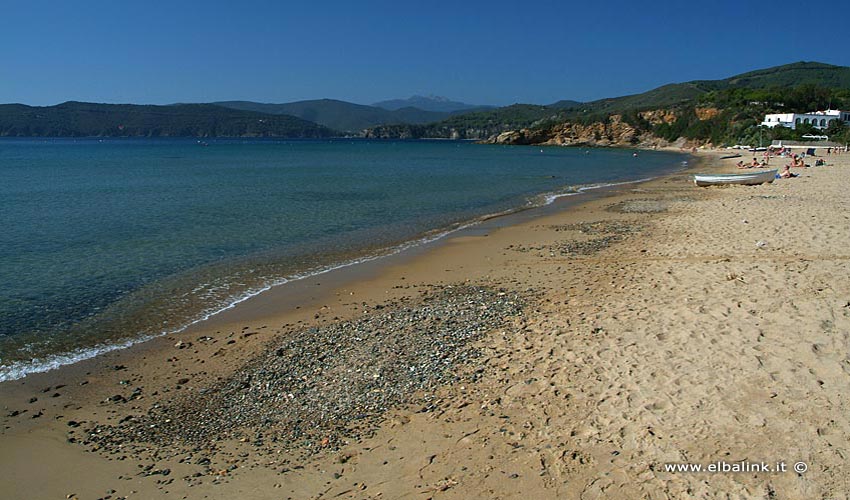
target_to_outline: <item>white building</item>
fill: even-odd
[[[761,125],[772,128],[779,125],[793,129],[801,123],[810,124],[815,128],[820,129],[827,129],[833,120],[843,120],[845,124],[850,125],[850,111],[827,110],[801,114],[795,113],[767,114]]]

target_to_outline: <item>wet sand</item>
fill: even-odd
[[[843,187],[850,155],[826,157],[828,166],[799,170],[801,177],[753,187],[695,188],[684,172],[630,187],[568,209],[461,233],[427,249],[352,271],[341,278],[324,274],[262,295],[189,330],[57,370],[0,385],[0,490],[9,498],[511,498],[846,498],[847,478],[850,305],[848,204]],[[788,462],[789,473],[666,473],[664,463],[708,462]],[[724,153],[700,152],[704,171],[735,171],[735,159],[717,160]],[[299,352],[309,357],[310,374],[295,367]],[[809,466],[803,475],[789,470],[800,460]]]

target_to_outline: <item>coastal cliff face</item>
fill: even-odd
[[[658,109],[660,110],[643,111],[639,114],[640,118],[652,125],[667,124],[673,124],[677,119],[676,114],[671,110]]]
[[[628,122],[619,114],[614,114],[595,122],[589,123],[564,122],[540,128],[527,128],[506,131],[492,135],[481,142],[488,144],[614,147],[638,147],[643,148],[672,147],[685,148],[698,147],[711,144],[710,140],[690,139],[681,136],[667,139],[654,133],[660,127],[675,126],[682,114],[666,108],[639,112],[633,120],[638,126]],[[694,113],[698,121],[702,122],[713,119],[722,113],[718,108],[695,108]]]
[[[695,108],[695,113],[700,121],[704,121],[713,119],[719,115],[721,111],[717,108],[710,107],[706,108],[702,107]]]
[[[492,144],[533,145],[581,146],[598,146],[602,147],[611,146],[627,147],[642,144],[652,145],[662,142],[647,133],[641,133],[633,126],[623,121],[621,115],[613,115],[604,122],[597,122],[589,124],[583,124],[567,122],[554,125],[548,128],[512,130],[492,136],[482,142]]]

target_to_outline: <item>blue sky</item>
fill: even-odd
[[[663,84],[698,79],[722,78],[746,71],[803,60],[850,65],[846,21],[850,16],[850,2],[826,2],[811,10],[798,1],[641,2],[637,1],[439,1],[424,2],[346,1],[175,1],[169,2],[0,0],[0,101],[44,106],[68,100],[145,103],[201,102],[236,99],[277,102],[330,97],[364,104],[416,94],[433,94],[477,104],[549,103],[562,99],[589,100],[642,92]]]

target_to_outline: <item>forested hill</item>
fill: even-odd
[[[815,62],[799,62],[785,65],[752,71],[720,80],[700,80],[665,85],[639,94],[597,100],[573,107],[574,115],[582,114],[586,115],[640,111],[673,107],[699,101],[709,101],[715,96],[729,95],[736,93],[767,97],[771,97],[801,86],[812,86],[830,89],[850,89],[850,68]]]
[[[154,105],[104,104],[76,102],[72,101],[53,106],[37,107],[15,104],[0,105],[0,136],[32,137],[261,137],[316,138],[335,136],[336,132],[326,127],[289,115],[274,115],[231,109],[209,104],[186,104],[162,106]]]

